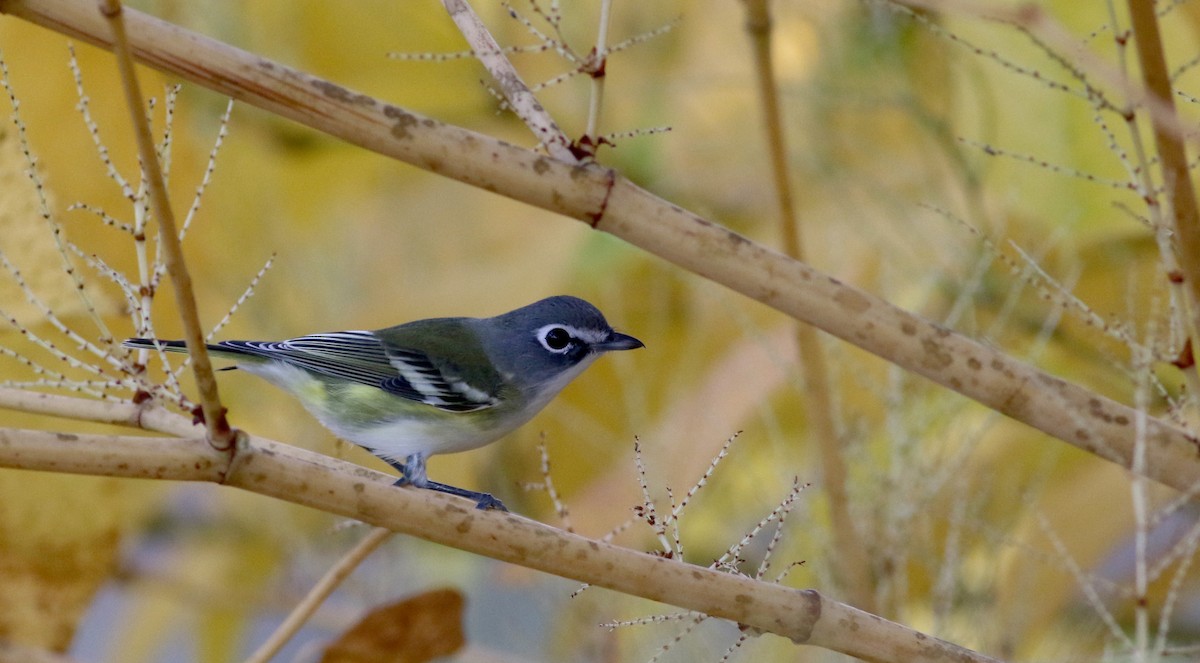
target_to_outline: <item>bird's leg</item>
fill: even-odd
[[[401,469],[402,475],[406,482],[417,487],[425,487],[428,482],[426,467],[426,459],[424,453],[415,453],[408,456],[404,464]]]
[[[465,498],[476,502],[476,508],[484,510],[491,509],[508,511],[500,500],[487,493],[478,492],[430,481],[427,476],[425,455],[421,453],[416,453],[408,456],[404,463],[388,460],[387,462],[400,472],[401,476],[394,484],[400,486],[407,485],[441,492]]]
[[[406,457],[405,462],[384,458],[386,462],[398,471],[401,475],[394,485],[412,485],[416,487],[425,488],[428,482],[426,470],[426,459],[424,453],[415,453]]]

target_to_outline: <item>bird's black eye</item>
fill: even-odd
[[[544,345],[549,349],[553,351],[560,351],[566,348],[571,342],[573,338],[567,330],[561,327],[552,327],[544,333],[543,340]]]

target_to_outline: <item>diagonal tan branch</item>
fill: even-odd
[[[392,486],[394,477],[298,448],[242,434],[232,455],[214,450],[202,436],[175,438],[69,434],[0,428],[0,467],[136,478],[215,482],[288,501],[537,570],[723,618],[750,628],[873,661],[953,661],[983,662],[995,660],[827,598],[815,590],[797,590],[623,548],[543,525],[514,514],[474,509],[468,501],[431,491]]]
[[[464,37],[468,41],[475,56],[489,72],[510,106],[554,158],[569,162],[577,161],[570,151],[570,142],[554,120],[545,110],[508,59],[499,45],[470,5],[469,0],[443,0],[443,4]]]
[[[101,0],[98,11],[109,24],[113,46],[134,131],[141,165],[147,181],[149,195],[154,215],[159,225],[159,238],[164,251],[165,264],[172,281],[185,333],[185,341],[192,358],[193,370],[199,390],[201,406],[207,426],[209,440],[218,450],[232,447],[234,434],[228,424],[204,341],[204,332],[200,322],[190,275],[187,269],[163,174],[144,109],[144,105],[127,35],[123,9],[120,0]]]
[[[481,134],[433,120],[131,10],[126,10],[135,57],[146,63],[361,146],[445,176],[579,220],[878,355],[1057,438],[1128,468],[1134,452],[1133,423],[1138,415],[1133,408],[1039,370],[1004,353],[895,306],[659,198],[605,167],[562,162]],[[1162,419],[1147,420],[1145,476],[1184,491],[1200,484],[1200,448],[1194,435]],[[108,31],[89,3],[77,0],[0,0],[0,11],[109,48]]]
[[[356,546],[345,554],[320,580],[291,612],[280,626],[246,659],[245,663],[268,663],[314,614],[320,606],[347,577],[373,552],[394,534],[391,530],[376,526]]]

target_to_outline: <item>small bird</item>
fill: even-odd
[[[224,341],[206,346],[212,355],[238,362],[225,370],[240,369],[259,376],[296,397],[308,411],[337,436],[365,448],[399,470],[401,477],[396,484],[430,489],[474,500],[479,509],[508,510],[494,496],[430,481],[425,472],[429,455],[471,450],[493,442],[528,421],[602,353],[645,347],[634,337],[614,331],[596,306],[573,296],[554,296],[491,318],[450,317],[419,320],[375,331],[346,331],[309,335],[281,341]],[[137,338],[124,341],[124,347],[187,353],[184,342]]]

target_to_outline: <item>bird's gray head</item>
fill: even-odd
[[[572,296],[554,296],[498,316],[477,321],[489,328],[489,333],[481,334],[488,353],[499,368],[505,372],[520,375],[532,385],[548,385],[552,383],[559,389],[602,353],[643,347],[643,343],[634,337],[614,331],[599,310],[587,301]]]

